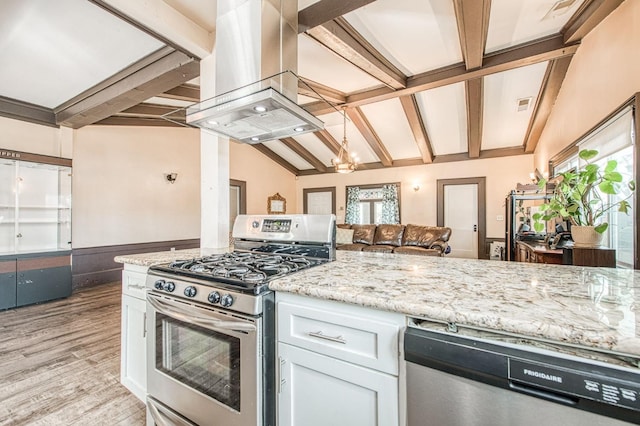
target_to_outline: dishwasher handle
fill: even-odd
[[[550,390],[541,389],[511,381],[509,383],[509,387],[511,390],[531,396],[547,400],[569,406],[576,406],[578,403],[578,399],[574,398],[561,394],[549,391]]]

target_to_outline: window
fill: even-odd
[[[623,176],[624,183],[634,178],[634,131],[634,122],[633,111],[631,107],[627,107],[614,116],[597,129],[577,143],[579,150],[588,149],[598,150],[599,154],[592,162],[604,167],[609,160],[616,160],[618,164],[618,170]],[[605,233],[603,244],[616,250],[616,260],[619,267],[634,268],[634,250],[635,218],[638,213],[633,208],[628,215],[611,210],[607,215],[609,227]],[[554,173],[564,172],[573,168],[585,166],[576,154],[554,167]],[[631,192],[623,185],[621,194],[610,196],[620,199],[625,199]],[[634,195],[629,201],[632,206],[634,205]]]
[[[395,224],[400,223],[399,204],[400,183],[392,183],[390,184],[371,185],[361,186],[347,186],[347,197],[345,222],[351,224]]]

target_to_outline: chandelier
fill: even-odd
[[[347,136],[346,135],[346,112],[343,108],[343,124],[344,134],[342,143],[340,149],[336,158],[332,160],[332,163],[336,172],[345,174],[350,173],[356,170],[357,166],[355,155],[349,153]]]

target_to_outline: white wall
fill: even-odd
[[[59,128],[46,126],[0,117],[0,148],[37,154],[57,157],[72,158],[72,130],[63,127]]]
[[[247,214],[267,214],[267,197],[278,193],[286,199],[286,213],[301,213],[303,209],[299,205],[296,188],[296,179],[295,175],[275,163],[250,145],[230,142],[230,178],[247,182]]]
[[[198,130],[177,128],[106,126],[89,126],[75,131],[73,158],[73,248],[200,238],[200,143]],[[177,182],[170,184],[163,175],[169,172],[178,172]]]
[[[504,215],[504,200],[506,195],[515,188],[517,183],[529,183],[529,174],[533,169],[533,155],[528,155],[427,165],[358,171],[344,175],[336,173],[332,174],[307,176],[299,177],[297,184],[298,202],[297,211],[303,212],[303,188],[310,188],[335,186],[338,222],[344,222],[345,186],[401,182],[401,224],[437,225],[437,180],[474,177],[486,177],[487,238],[504,238],[505,222],[496,220],[498,215]],[[414,183],[418,183],[421,189],[415,193],[413,189]]]
[[[553,109],[535,152],[535,164],[539,170],[547,170],[549,159],[584,134],[640,90],[640,56],[637,51],[640,44],[640,0],[625,1],[591,32],[585,37],[573,58]]]

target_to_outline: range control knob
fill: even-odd
[[[184,289],[184,295],[191,298],[195,297],[197,293],[197,289],[196,288],[192,286],[189,286]]]
[[[234,300],[232,296],[228,294],[226,294],[221,297],[220,304],[224,307],[229,307],[233,304]]]
[[[163,286],[163,290],[168,292],[172,292],[175,290],[175,286],[174,282],[168,281],[166,282],[165,282]]]
[[[216,304],[220,302],[221,298],[221,297],[219,293],[220,292],[214,291],[208,295],[208,301],[213,304]]]
[[[160,280],[156,280],[154,284],[154,288],[158,290],[162,290],[164,288],[165,280],[159,279]]]

